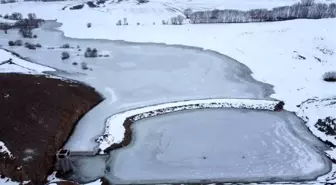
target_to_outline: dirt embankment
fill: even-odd
[[[0,175],[9,177],[16,181],[20,181],[31,180],[32,184],[41,184],[46,178],[48,174],[53,168],[55,161],[55,154],[64,144],[70,135],[77,121],[87,112],[101,101],[102,97],[92,88],[76,82],[50,78],[43,76],[37,76],[21,74],[0,74],[0,139],[10,151],[15,158],[11,159],[8,155],[0,154]]]

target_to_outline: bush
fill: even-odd
[[[115,24],[118,26],[122,25],[122,21],[121,20],[117,20],[119,21]]]
[[[74,65],[78,65],[78,63],[76,62],[71,63]]]
[[[36,46],[35,45],[28,42],[26,42],[25,45],[25,47],[29,49],[34,50],[36,49]]]
[[[76,5],[69,8],[71,10],[75,10],[82,9],[84,6],[84,4],[79,4],[81,5]]]
[[[92,23],[88,22],[90,23],[87,23],[87,28],[91,28],[92,27]]]
[[[68,52],[62,52],[61,55],[61,59],[64,60],[70,58],[70,56]]]
[[[140,24],[138,21],[137,25],[139,26]]]
[[[138,2],[138,4],[150,2],[147,0],[137,0]]]
[[[17,46],[22,46],[23,44],[22,40],[17,40],[13,43]]]
[[[91,48],[87,48],[84,54],[85,57],[91,57]]]
[[[35,46],[39,48],[43,47],[42,46],[41,44],[37,43]]]
[[[184,20],[184,17],[182,15],[178,15],[176,19],[177,19],[177,23],[180,25],[182,25]]]
[[[336,82],[336,71],[330,71],[325,73],[324,73],[323,77],[324,81],[329,82]]]
[[[96,48],[94,48],[93,50],[92,48],[91,57],[97,57],[98,56],[98,52]]]
[[[87,63],[83,62],[81,63],[81,67],[83,70],[87,70],[88,68]]]
[[[123,25],[128,25],[128,23],[127,18],[124,18],[123,21]]]
[[[188,8],[183,11],[185,12],[183,12],[187,19],[188,18],[189,19],[192,13],[192,9],[190,8]]]
[[[10,46],[15,46],[15,45],[14,41],[9,41],[8,44]]]
[[[17,12],[13,13],[12,12],[11,19],[16,20],[21,20],[23,17],[21,13]]]
[[[166,25],[168,23],[164,20],[162,20],[162,25]]]
[[[68,44],[64,44],[59,48],[70,48],[70,45]]]
[[[25,27],[22,27],[19,29],[19,33],[22,37],[27,38],[32,38],[33,34],[32,36],[32,29],[27,27],[26,25]]]
[[[33,35],[33,38],[37,38],[37,35]]]
[[[176,17],[172,17],[171,20],[171,24],[176,25],[178,24],[177,18]]]

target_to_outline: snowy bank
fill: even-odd
[[[36,74],[40,74],[44,72],[51,71],[55,71],[55,69],[37,64],[24,60],[12,54],[12,53],[0,48],[0,73],[19,73]]]
[[[209,108],[241,108],[261,110],[282,110],[283,102],[272,100],[241,99],[203,99],[199,100],[190,100],[167,103],[159,104],[131,110],[116,114],[107,119],[106,124],[105,131],[103,135],[96,139],[96,142],[99,143],[98,149],[102,154],[112,146],[116,144],[120,144],[124,139],[126,137],[125,124],[126,121],[135,121],[146,118],[160,115],[164,114],[183,110],[187,110]]]

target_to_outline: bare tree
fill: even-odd
[[[184,17],[182,15],[178,15],[176,19],[177,19],[177,23],[180,25],[182,25],[183,21],[184,21]]]
[[[188,20],[190,17],[193,12],[191,8],[188,8],[184,10],[184,14]]]
[[[305,6],[310,6],[314,4],[315,0],[301,0],[301,4]]]
[[[176,25],[177,25],[178,22],[176,17],[172,17],[171,20],[171,24]]]
[[[21,27],[19,30],[19,34],[23,36],[25,38],[32,38],[33,34],[32,33],[32,29],[27,26],[23,26],[25,27]]]

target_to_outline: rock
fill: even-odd
[[[55,154],[64,144],[67,140],[76,124],[79,119],[94,106],[98,104],[102,99],[98,93],[92,88],[77,82],[51,78],[39,75],[16,74],[6,73],[0,75],[0,95],[5,94],[9,96],[0,96],[0,139],[15,158],[11,158],[7,155],[0,154],[0,174],[19,182],[31,180],[32,184],[41,184],[46,180],[48,173],[52,171],[55,161]]]

